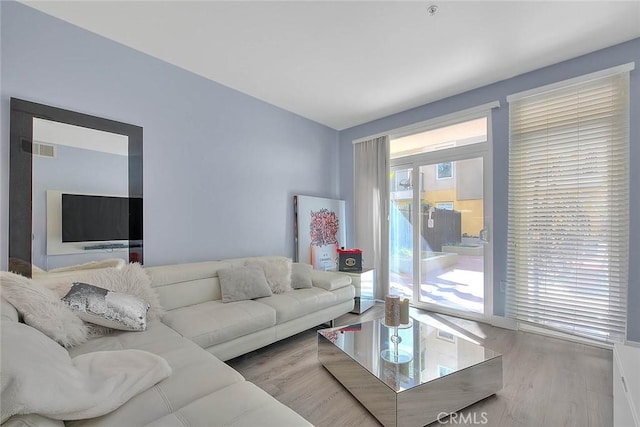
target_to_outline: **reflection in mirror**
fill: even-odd
[[[127,262],[143,262],[142,145],[142,127],[13,98],[12,97],[10,125],[9,236],[9,270],[30,277],[35,272],[43,272],[89,263],[111,265]]]
[[[99,260],[118,258],[128,261],[128,211],[126,205],[128,190],[128,136],[37,118],[33,118],[32,196],[33,204],[32,220],[33,225],[32,262],[35,267],[47,271],[58,268]]]

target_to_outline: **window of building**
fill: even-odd
[[[621,341],[625,338],[628,270],[629,187],[629,72],[632,67],[618,68],[508,98],[510,114],[507,292],[507,314],[520,321],[605,342]]]

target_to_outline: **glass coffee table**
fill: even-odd
[[[502,358],[500,354],[432,325],[413,319],[408,326],[398,328],[388,327],[380,319],[347,326],[318,330],[318,359],[327,370],[385,426],[424,426],[494,394],[502,388],[503,382]]]

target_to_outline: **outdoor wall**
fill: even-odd
[[[338,196],[338,162],[337,131],[271,105],[15,2],[3,0],[0,4],[1,73],[0,88],[1,123],[0,168],[3,179],[0,189],[1,269],[7,269],[8,193],[9,99],[14,97],[142,126],[144,134],[144,257],[146,266],[264,254],[294,256],[293,196],[297,194],[334,198]]]
[[[461,230],[462,234],[466,234],[473,237],[479,237],[480,230],[483,228],[483,203],[482,199],[468,200],[457,200],[454,188],[449,190],[442,190],[426,191],[422,193],[422,200],[437,208],[437,203],[449,202],[453,202],[453,210],[461,212]]]
[[[500,108],[492,110],[493,156],[493,227],[491,235],[493,240],[494,254],[493,271],[494,315],[505,316],[505,294],[500,289],[500,282],[506,280],[508,182],[508,149],[509,129],[507,96],[519,92],[635,61],[637,70],[631,72],[630,85],[631,126],[630,131],[630,203],[628,313],[628,340],[640,342],[640,186],[640,121],[636,118],[640,117],[640,38],[634,40],[502,81],[413,109],[364,124],[340,132],[340,196],[347,200],[348,243],[353,246],[353,140],[379,134],[408,125],[435,118],[494,101],[500,101]]]

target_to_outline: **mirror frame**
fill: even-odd
[[[32,161],[33,139],[33,118],[39,118],[128,136],[128,177],[129,197],[143,197],[143,131],[142,127],[15,98],[10,99],[10,124],[9,231],[8,264],[11,271],[28,277],[32,277],[32,241],[33,237],[32,206]],[[129,261],[133,261],[143,263],[143,239],[136,243],[136,247],[129,246]],[[131,222],[139,220],[139,229],[143,230],[143,209],[140,205],[140,211],[135,212],[129,211],[130,231],[134,228]],[[20,261],[12,264],[11,259]]]

